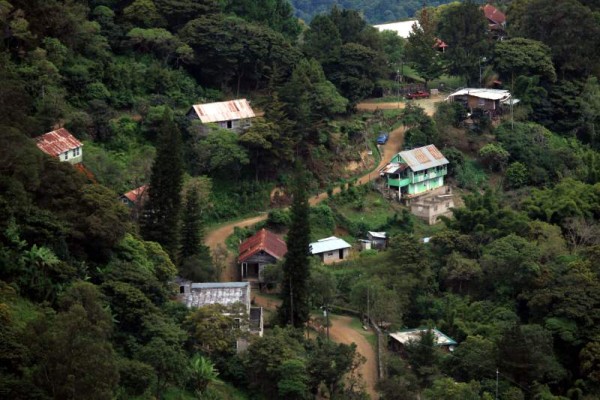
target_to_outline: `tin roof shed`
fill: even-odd
[[[84,145],[78,140],[65,128],[61,128],[54,131],[49,132],[35,138],[34,139],[38,148],[51,156],[56,157],[70,150],[78,148]]]
[[[255,114],[246,98],[227,101],[193,105],[192,108],[202,123],[210,123],[237,120],[250,118],[254,118]]]
[[[352,247],[351,245],[342,239],[333,236],[327,238],[321,239],[316,242],[311,243],[309,247],[312,255],[319,254]]]
[[[421,337],[421,335],[425,334],[429,329],[410,329],[392,333],[390,333],[390,337],[404,345],[412,341],[418,341]],[[434,336],[434,344],[437,346],[453,346],[458,345],[456,341],[436,329],[431,329]]]

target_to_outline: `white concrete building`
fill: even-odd
[[[350,256],[351,245],[342,239],[333,236],[316,241],[310,244],[310,250],[312,255],[318,255],[324,264],[330,264],[346,260]]]

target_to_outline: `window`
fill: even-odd
[[[65,152],[65,156],[64,159],[67,160],[68,160],[68,152],[69,151]]]
[[[76,149],[73,149],[72,152],[72,157],[75,157],[76,155]]]
[[[185,292],[185,286],[180,286],[179,294],[180,292],[180,294],[184,294]]]
[[[234,318],[233,321],[233,328],[236,329],[240,329],[241,325],[241,319],[239,318]]]
[[[332,252],[328,252],[327,255],[328,257],[333,256],[334,253]]]
[[[227,128],[230,129],[233,127],[233,121],[227,121]]]

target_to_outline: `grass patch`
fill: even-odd
[[[354,202],[339,204],[341,203],[333,201],[337,211],[352,223],[363,224],[369,228],[368,230],[373,230],[386,224],[390,218],[400,211],[400,205],[394,205],[385,200],[378,193],[372,192],[368,192],[360,199]]]
[[[375,352],[377,351],[377,337],[375,333],[371,330],[366,331],[363,329],[363,325],[361,321],[357,318],[352,318],[350,325],[350,327],[361,334],[369,343]]]
[[[444,74],[438,78],[428,82],[428,88],[443,88],[444,91],[453,91],[461,87],[467,86],[464,77],[454,76]]]

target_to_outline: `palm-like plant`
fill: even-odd
[[[210,383],[217,381],[217,378],[219,374],[211,360],[202,356],[197,354],[191,360],[190,370],[191,368],[192,381],[195,391],[199,394],[204,392]]]

